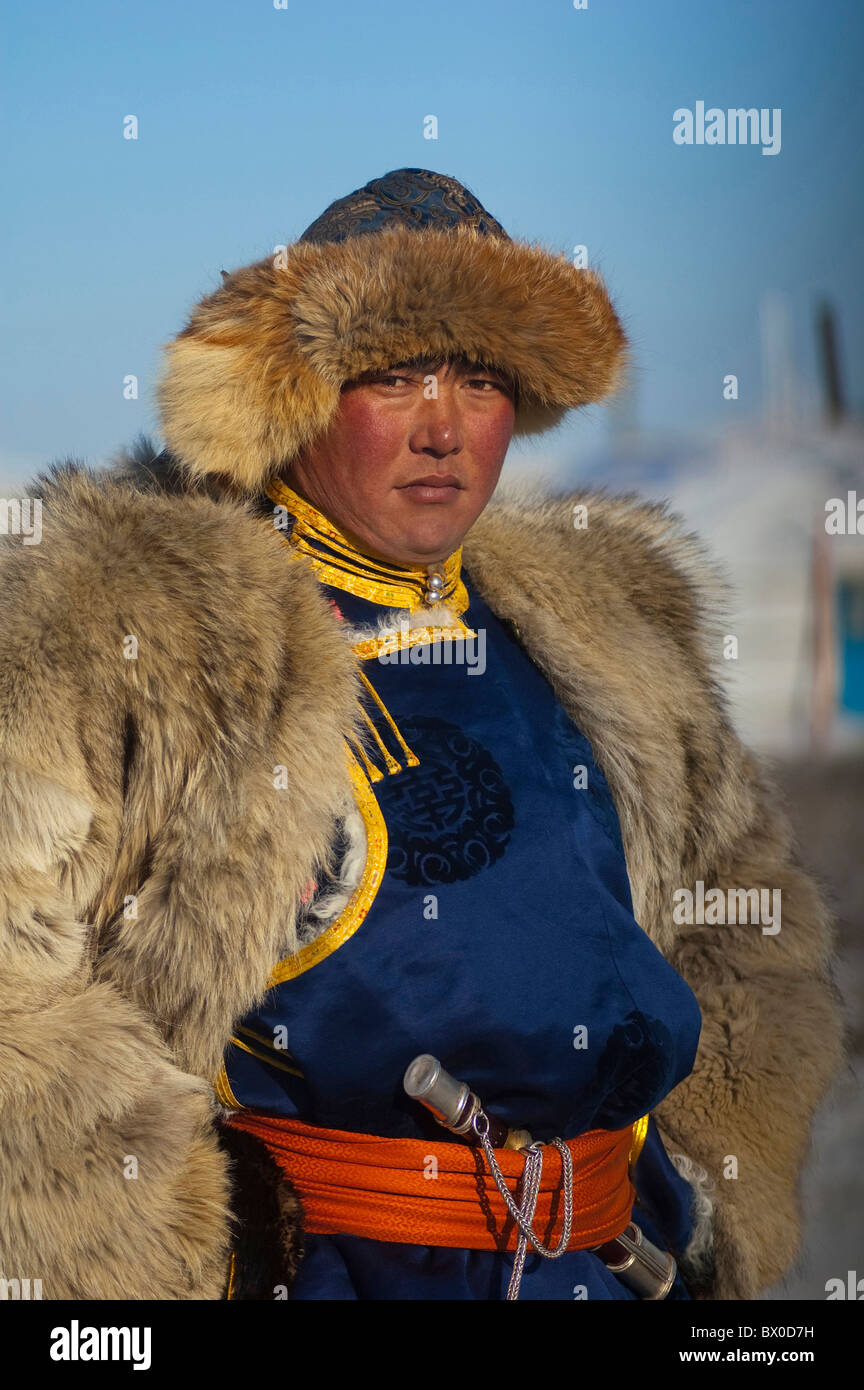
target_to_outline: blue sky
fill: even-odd
[[[162,344],[178,331],[192,302],[219,283],[219,270],[252,261],[294,237],[331,201],[392,168],[420,165],[465,181],[509,232],[567,252],[583,242],[608,284],[634,346],[638,418],[647,428],[690,433],[759,416],[761,391],[757,305],[766,289],[788,295],[801,375],[815,381],[813,312],[823,295],[837,306],[847,393],[860,410],[864,353],[861,254],[862,37],[864,8],[857,0],[607,0],[577,11],[570,0],[502,0],[498,3],[368,4],[259,0],[154,0],[137,4],[46,2],[7,13],[3,41],[3,188],[14,191],[4,210],[3,430],[0,480],[18,480],[67,452],[97,464],[143,428],[159,433],[153,398]],[[768,157],[756,146],[677,146],[672,139],[674,110],[705,106],[782,109],[782,150]],[[609,430],[604,406],[579,413],[535,449],[575,461]],[[720,383],[728,371],[740,376],[740,400],[724,403]],[[139,117],[139,140],[122,139],[122,121],[130,113]],[[140,399],[123,400],[125,374],[139,377]],[[438,140],[423,139],[423,117],[438,116]]]

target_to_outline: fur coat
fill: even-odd
[[[254,1163],[222,1143],[213,1081],[234,1024],[263,997],[271,967],[289,948],[304,886],[327,853],[335,821],[350,794],[342,741],[357,719],[356,665],[313,576],[250,502],[179,481],[141,449],[104,474],[70,461],[39,477],[28,491],[43,500],[42,544],[0,536],[0,1013],[0,1276],[42,1280],[44,1298],[222,1299],[232,1241],[254,1227]],[[817,885],[798,865],[777,794],[731,727],[717,680],[722,595],[701,549],[662,508],[627,497],[576,495],[493,500],[466,538],[462,563],[484,599],[514,630],[592,746],[617,804],[638,922],[696,992],[704,1020],[695,1068],[654,1113],[667,1147],[712,1207],[682,1265],[699,1297],[750,1298],[783,1274],[797,1253],[801,1221],[798,1187],[813,1115],[841,1060],[840,1008],[830,977],[831,928]],[[676,925],[672,894],[701,881],[709,887],[782,890],[782,930],[766,935],[758,925]],[[264,1280],[287,1282],[302,1251],[302,1218],[285,1185],[261,1202],[282,1240]],[[587,505],[588,526],[573,527],[575,504]]]

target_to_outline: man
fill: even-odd
[[[4,894],[0,1274],[42,1279],[45,1297],[544,1298],[749,1297],[784,1272],[800,1238],[797,1186],[812,1114],[839,1064],[839,1011],[826,970],[831,934],[815,887],[796,865],[774,796],[730,727],[714,679],[710,567],[660,508],[590,494],[488,504],[512,432],[536,433],[617,384],[625,337],[599,278],[542,249],[514,242],[459,183],[424,170],[399,170],[336,202],[289,249],[225,278],[170,347],[160,396],[167,449],[156,459],[144,445],[104,477],[70,464],[31,486],[44,502],[42,545],[4,538],[0,603]],[[402,1086],[404,1069],[425,1052],[470,1086],[508,1137],[486,1149],[452,1137]],[[561,1233],[560,1197],[573,1205],[560,1259],[522,1258],[491,1162],[515,1185],[526,1159],[524,1129],[540,1144],[545,1170],[532,1232],[552,1252]],[[610,1250],[631,1217],[650,1243],[681,1258],[652,1291],[615,1272]],[[715,910],[753,888],[781,894],[782,926]],[[677,920],[680,890],[714,895],[714,926]]]

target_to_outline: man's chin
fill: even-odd
[[[447,557],[461,545],[462,531],[454,526],[452,516],[447,525],[433,523],[431,518],[428,522],[419,522],[415,519],[409,520],[402,518],[392,520],[392,525],[382,528],[377,545],[382,554],[387,554],[396,562],[404,565],[415,564],[425,565]]]
[[[403,549],[405,554],[412,554],[414,558],[409,563],[424,565],[447,559],[461,544],[463,532],[450,528],[436,528],[405,534],[403,540]]]

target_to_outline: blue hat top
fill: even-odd
[[[450,228],[466,223],[482,234],[510,240],[502,226],[464,186],[455,179],[424,169],[402,168],[370,181],[361,188],[333,202],[303,233],[299,240],[318,243],[339,242],[353,236],[374,232],[396,223],[416,229],[429,227]]]

